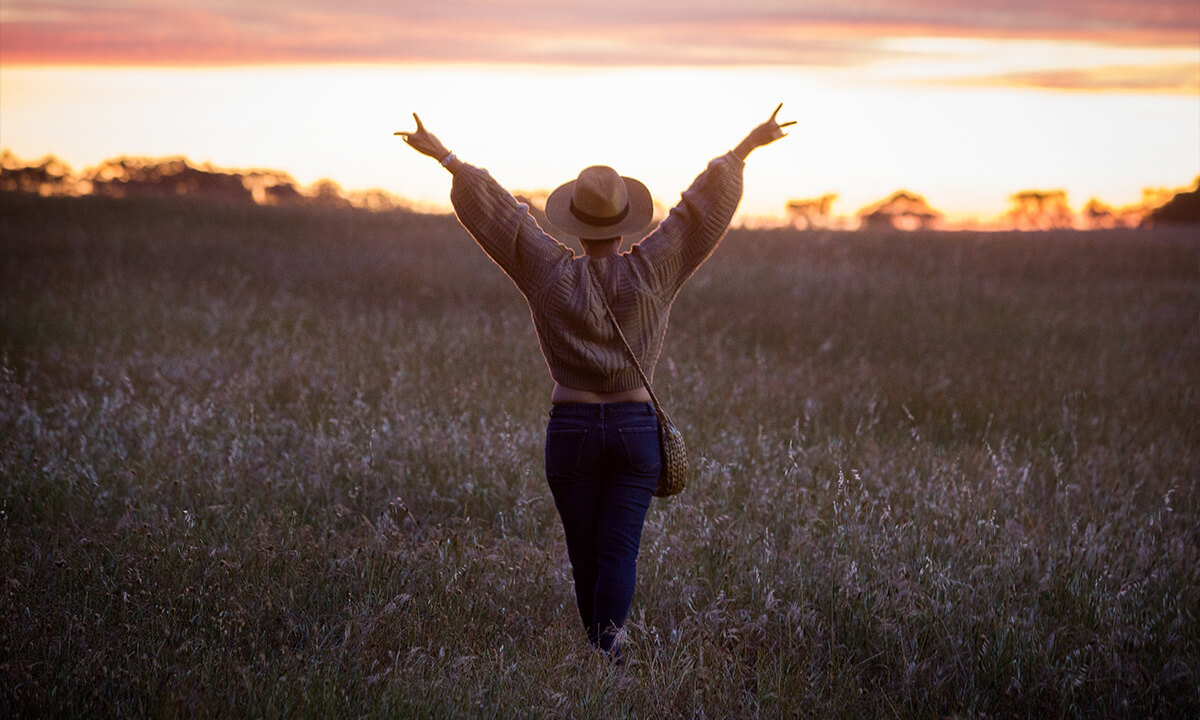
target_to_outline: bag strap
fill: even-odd
[[[589,258],[587,264],[588,272],[592,279],[607,313],[628,355],[632,361],[650,396],[656,412],[660,417],[665,415],[657,398],[652,389],[651,384],[638,359],[628,342],[617,319],[608,302],[606,296]]]

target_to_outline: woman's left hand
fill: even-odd
[[[444,160],[450,152],[441,141],[424,127],[418,115],[414,111],[413,116],[417,126],[416,131],[398,131],[393,134],[401,136],[408,145],[423,154],[440,161]]]

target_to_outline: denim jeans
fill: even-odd
[[[636,578],[636,564],[643,525],[661,467],[656,415],[650,403],[629,402],[596,404],[558,404],[551,409],[546,438],[545,462],[548,482],[563,524],[574,579],[577,605],[590,642],[605,650],[619,652],[614,646],[616,633],[623,625],[631,604]]]

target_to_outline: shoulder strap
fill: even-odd
[[[628,342],[608,302],[603,289],[592,265],[590,258],[587,258],[587,269],[597,290],[608,316],[613,324],[618,336],[639,374],[650,396],[656,411],[660,416],[664,413],[652,389],[651,384],[638,359]]]

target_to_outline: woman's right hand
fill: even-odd
[[[417,127],[416,131],[398,131],[393,134],[401,136],[408,145],[419,152],[442,162],[450,153],[450,152],[441,141],[424,127],[418,115],[414,111],[413,116]]]
[[[733,151],[743,160],[755,149],[771,143],[785,136],[782,128],[795,125],[797,121],[791,121],[780,124],[776,119],[778,113],[782,107],[781,102],[771,115],[768,120],[755,127]]]

